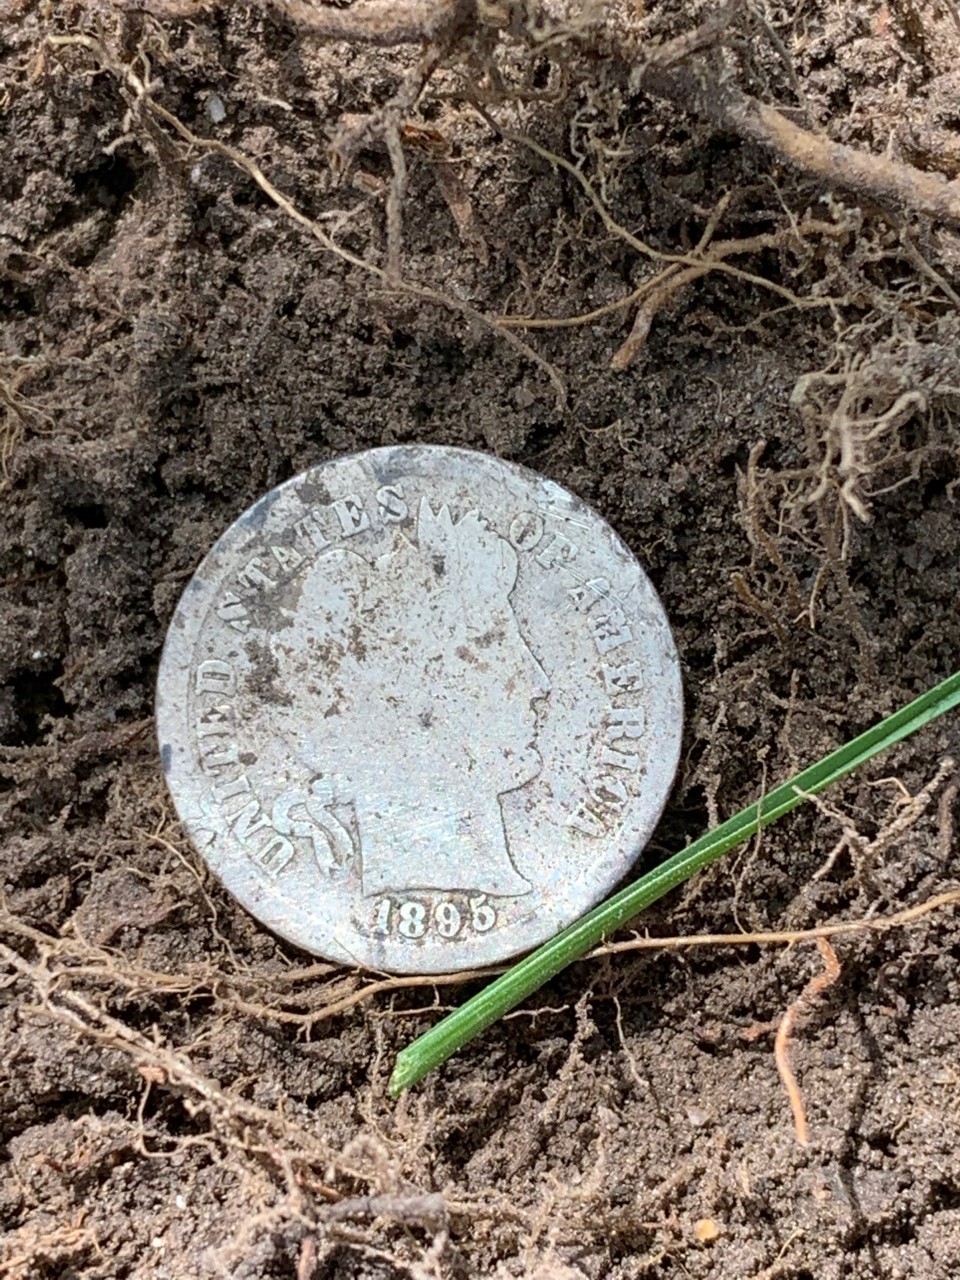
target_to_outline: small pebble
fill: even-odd
[[[207,99],[206,106],[207,112],[211,120],[214,124],[218,124],[222,123],[226,116],[226,108],[224,103],[220,96],[215,93],[211,93]]]

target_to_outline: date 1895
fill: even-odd
[[[486,895],[465,896],[461,903],[447,897],[436,900],[428,898],[382,898],[376,910],[374,932],[380,936],[398,936],[412,940],[429,936],[452,941],[468,932],[483,934],[494,928],[497,922],[496,910],[486,901]]]

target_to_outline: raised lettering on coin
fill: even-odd
[[[653,828],[668,794],[680,746],[681,700],[677,658],[661,606],[637,561],[599,516],[553,482],[487,456],[451,449],[411,446],[377,450],[323,464],[272,491],[222,536],[186,589],[168,633],[158,684],[158,728],[171,793],[189,832],[223,883],[267,926],[299,946],[341,962],[384,970],[434,972],[493,963],[532,947],[587,910],[625,875]]]

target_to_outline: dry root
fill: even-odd
[[[774,1053],[778,1071],[787,1093],[793,1116],[797,1141],[802,1145],[809,1145],[809,1131],[802,1095],[791,1067],[789,1056],[790,1041],[798,1019],[802,1014],[807,1013],[828,988],[837,981],[841,974],[840,964],[835,952],[828,941],[822,937],[817,940],[818,949],[823,963],[823,971],[812,979],[795,1002],[789,1006],[782,1019],[775,1040]]]
[[[530,57],[550,56],[565,75],[580,50],[601,50],[619,63],[633,87],[663,97],[750,142],[759,143],[829,188],[845,189],[895,211],[898,216],[919,215],[960,227],[960,185],[886,157],[866,154],[803,129],[774,108],[739,89],[729,53],[746,10],[740,0],[716,8],[702,25],[656,47],[643,38],[640,20],[626,23],[603,5],[555,10],[538,5],[462,0],[361,0],[347,8],[285,0],[271,0],[270,9],[310,38],[394,47],[419,42],[424,52],[391,99],[373,114],[342,120],[331,138],[331,162],[336,172],[348,169],[362,147],[379,144],[387,150],[392,176],[385,192],[385,267],[344,249],[314,220],[301,213],[248,155],[219,141],[198,136],[157,101],[148,70],[140,73],[91,35],[50,36],[50,46],[82,45],[125,84],[131,96],[131,121],[160,120],[193,149],[214,151],[244,170],[280,208],[326,249],[396,292],[458,313],[469,321],[496,331],[547,374],[562,406],[566,390],[559,372],[512,330],[581,325],[618,310],[634,310],[632,330],[610,359],[613,369],[626,369],[643,347],[655,317],[682,290],[710,272],[723,272],[778,294],[789,306],[833,307],[840,300],[818,295],[805,296],[734,264],[732,260],[785,249],[814,235],[838,235],[837,224],[794,223],[786,231],[716,242],[716,218],[711,220],[693,254],[660,254],[615,225],[581,169],[495,122],[483,103],[513,101],[497,58],[504,48],[522,49]],[[412,117],[430,80],[438,70],[457,71],[467,80],[463,94],[504,137],[523,142],[572,174],[594,204],[605,225],[659,265],[660,270],[619,301],[576,317],[491,316],[440,288],[412,284],[403,275],[402,230],[408,168],[404,145],[421,130]],[[853,377],[838,409],[827,446],[840,481],[842,500],[859,517],[866,511],[860,491],[872,448],[925,403],[921,389],[907,389],[881,409],[857,412],[865,388]],[[138,0],[138,6],[161,18],[219,8],[222,0]],[[469,202],[447,182],[438,184],[463,235],[472,220]],[[128,0],[113,0],[117,8],[129,8]]]
[[[960,184],[887,157],[868,154],[800,127],[774,108],[745,93],[717,63],[704,62],[688,66],[691,52],[708,52],[721,46],[736,17],[745,6],[738,0],[716,9],[701,27],[652,52],[636,72],[637,86],[675,102],[684,111],[694,110],[709,119],[714,125],[764,147],[795,168],[823,182],[827,188],[850,191],[860,199],[873,200],[893,210],[899,218],[920,215],[960,228]]]
[[[56,426],[54,419],[36,404],[22,394],[21,390],[28,380],[45,366],[46,361],[34,359],[23,359],[11,362],[13,370],[5,377],[0,375],[0,464],[0,493],[9,484],[9,467],[14,454],[23,437],[25,429],[29,427],[36,431],[53,431]]]

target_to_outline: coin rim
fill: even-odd
[[[235,901],[261,927],[300,950],[350,967],[369,968],[346,948],[341,951],[331,932],[325,940],[323,952],[279,924],[268,923],[245,901],[204,854],[188,819],[184,817],[174,788],[179,777],[186,784],[196,773],[196,764],[189,746],[185,710],[196,647],[209,616],[206,607],[181,616],[180,609],[190,593],[218,591],[223,580],[205,575],[206,568],[228,553],[238,526],[258,524],[283,493],[317,472],[371,459],[375,475],[377,457],[463,459],[473,468],[479,464],[495,474],[501,468],[513,473],[528,487],[554,486],[599,525],[611,540],[610,550],[622,552],[643,577],[660,614],[658,630],[664,641],[662,678],[673,686],[658,693],[664,720],[658,727],[661,748],[646,774],[662,790],[658,804],[648,807],[643,822],[634,822],[637,845],[622,847],[623,871],[617,880],[598,885],[590,906],[596,905],[634,868],[659,821],[672,791],[682,745],[684,713],[680,660],[668,618],[659,595],[639,559],[608,520],[592,506],[563,485],[519,463],[461,446],[405,443],[360,450],[319,461],[274,486],[243,511],[220,534],[194,570],[179,597],[166,629],[155,685],[156,732],[167,789],[192,848]],[[479,966],[474,957],[454,968],[421,963],[426,957],[412,952],[409,965],[395,965],[374,971],[416,974],[454,973]],[[533,940],[481,960],[481,966],[498,964],[529,951],[577,919],[579,915],[539,932]],[[169,757],[164,759],[164,747],[170,747]],[[363,934],[356,931],[358,939],[366,944]],[[513,923],[514,930],[527,921]]]

